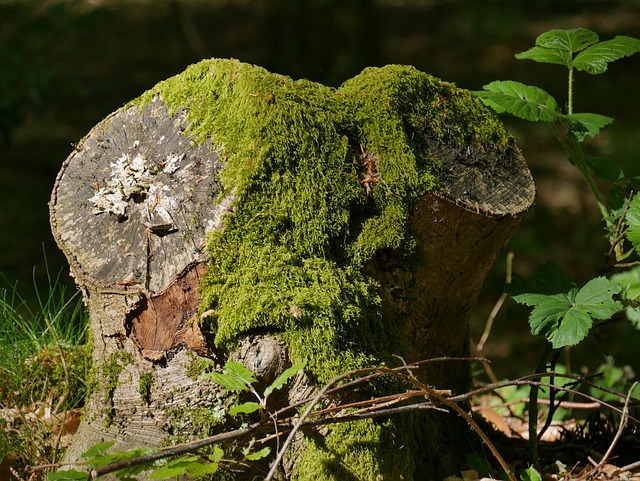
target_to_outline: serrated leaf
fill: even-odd
[[[626,225],[628,226],[627,237],[632,244],[636,252],[640,252],[640,196],[636,193],[630,203],[625,218]]]
[[[278,376],[269,387],[266,388],[264,392],[264,398],[268,397],[274,390],[279,389],[287,383],[290,378],[296,374],[304,369],[306,362],[302,362],[294,365],[287,369]]]
[[[591,45],[596,44],[599,40],[598,34],[586,28],[576,28],[574,29],[552,29],[538,36],[536,40],[536,45],[546,48],[550,48],[564,50],[572,54],[580,51]]]
[[[91,446],[88,450],[81,454],[81,457],[84,459],[92,458],[100,456],[104,456],[108,450],[115,444],[115,441],[105,441]]]
[[[270,447],[266,447],[258,451],[248,454],[246,454],[245,457],[248,460],[253,461],[264,458],[264,457],[268,456],[270,452]]]
[[[571,303],[565,294],[558,294],[553,296],[539,295],[527,298],[529,302],[522,302],[530,306],[534,306],[529,318],[529,322],[532,334],[538,336],[543,336],[549,340],[558,327],[563,318],[571,308]]]
[[[567,346],[572,346],[577,344],[587,336],[594,322],[587,312],[579,307],[572,306],[565,314],[555,329],[548,331],[547,339],[552,343],[552,347],[556,349]]]
[[[587,72],[591,74],[601,74],[607,71],[608,63],[634,54],[640,51],[640,40],[632,37],[622,36],[616,36],[614,39],[598,43],[579,53],[573,60],[572,65],[576,69]]]
[[[563,65],[570,68],[574,54],[599,41],[597,34],[590,30],[582,28],[565,30],[561,29],[554,29],[541,34],[536,40],[536,46],[524,52],[514,55],[518,59],[527,59],[543,63],[549,63]]]
[[[536,292],[518,294],[513,297],[516,301],[533,307],[529,320],[532,334],[544,337],[551,342],[554,348],[575,345],[586,337],[593,324],[593,319],[608,319],[621,309],[622,305],[617,301],[613,300],[612,296],[620,292],[622,288],[619,284],[610,281],[602,276],[591,280],[580,289],[572,287],[565,292],[558,292],[551,294]],[[543,286],[544,290],[549,291],[549,286]]]
[[[614,119],[603,115],[586,113],[575,113],[577,114],[566,115],[562,115],[562,118],[568,120],[570,124],[570,128],[572,132],[581,143],[587,135],[594,137],[598,134],[601,129],[613,122]]]
[[[500,113],[507,113],[526,120],[533,121],[555,121],[560,115],[558,104],[552,96],[542,89],[534,86],[530,86],[514,81],[494,81],[489,84],[484,86],[485,91],[474,92],[485,104],[493,108]]]
[[[240,413],[244,413],[249,414],[254,412],[260,409],[261,405],[255,402],[248,402],[232,407],[229,411],[229,415],[235,416]]]
[[[84,481],[89,479],[89,473],[85,472],[75,471],[77,470],[64,470],[58,471],[54,473],[49,473],[46,478],[50,481]]]
[[[527,59],[542,63],[546,63],[557,64],[566,66],[570,64],[571,60],[567,53],[556,49],[545,48],[538,46],[534,46],[528,50],[514,55],[518,59]]]
[[[622,309],[620,302],[612,300],[612,296],[621,292],[622,286],[609,280],[605,277],[597,277],[586,283],[578,292],[575,299],[577,306],[583,309],[594,319],[603,320],[609,318]]]

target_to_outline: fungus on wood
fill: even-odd
[[[208,369],[220,369],[229,356],[252,367],[266,384],[292,362],[307,361],[308,370],[278,402],[293,402],[339,373],[360,367],[431,358],[468,355],[468,316],[492,264],[534,199],[534,185],[519,149],[495,116],[466,91],[407,66],[370,67],[336,90],[305,80],[296,81],[234,60],[206,60],[161,83],[96,126],[65,162],[55,184],[50,206],[52,227],[92,315],[94,378],[82,425],[66,459],[77,459],[87,446],[109,437],[121,447],[159,445],[210,434],[229,427],[227,394],[202,376]],[[460,460],[459,444],[464,433],[453,414],[433,413],[343,426],[295,443],[282,474],[289,479],[431,479],[450,474]],[[462,393],[470,381],[466,363],[429,363],[419,375],[430,385]],[[365,395],[380,393],[385,387],[373,385]]]

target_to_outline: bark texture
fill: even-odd
[[[231,402],[226,392],[202,375],[222,366],[229,356],[251,368],[266,386],[292,362],[288,346],[279,323],[240,333],[235,343],[223,346],[215,343],[215,324],[204,322],[209,314],[200,311],[202,280],[218,266],[208,264],[207,233],[224,230],[223,218],[239,210],[247,185],[220,185],[221,173],[227,165],[229,144],[189,116],[202,110],[215,119],[216,108],[194,101],[189,92],[203,89],[201,77],[187,74],[180,80],[185,84],[182,105],[168,107],[161,89],[148,102],[124,107],[97,125],[66,160],[57,179],[50,203],[52,229],[89,307],[94,348],[94,378],[81,427],[65,457],[74,461],[92,444],[114,438],[119,448],[154,446],[219,432],[234,425],[224,412]],[[397,322],[397,333],[406,349],[401,353],[407,361],[468,354],[468,317],[488,272],[534,198],[534,185],[521,154],[511,139],[507,146],[468,139],[463,143],[448,140],[447,134],[436,135],[427,120],[423,128],[406,127],[406,143],[413,156],[437,162],[439,174],[438,189],[426,189],[407,205],[406,229],[415,247],[379,248],[361,264],[365,277],[374,279],[379,303],[371,307],[377,316]],[[451,414],[440,413],[403,419],[394,425],[375,425],[381,434],[369,447],[359,446],[355,429],[340,436],[356,444],[340,448],[311,435],[308,441],[299,440],[283,467],[282,479],[438,479],[455,471],[464,452],[465,427]],[[358,128],[345,128],[345,172],[366,206],[385,188],[393,190],[391,173],[386,175],[383,150],[357,136]],[[432,363],[419,374],[430,385],[459,392],[466,390],[470,375],[465,363]],[[299,378],[276,401],[280,406],[305,397],[318,387],[313,375]],[[465,116],[455,117],[462,107],[447,107],[448,96],[429,100],[442,118],[454,120],[441,131],[458,130]],[[375,468],[354,468],[340,452],[368,450],[378,457]],[[265,93],[249,93],[243,101],[260,102],[260,108],[276,107],[287,92],[271,89]],[[248,67],[230,63],[237,70],[213,96],[223,98]],[[410,448],[381,442],[403,425]],[[260,71],[266,80],[291,85],[291,80]],[[304,310],[293,304],[287,312],[293,322],[303,315]],[[301,120],[293,118],[284,122],[284,136]],[[251,122],[248,114],[238,111],[234,123]],[[301,170],[297,159],[287,158],[292,173]],[[381,98],[377,104],[388,108],[393,99]],[[399,468],[395,451],[406,453]],[[350,95],[347,88],[334,97]],[[402,79],[415,73],[402,70]],[[444,90],[458,94],[448,84]],[[257,213],[249,222],[267,214]],[[215,76],[215,65],[207,75]],[[264,140],[256,136],[256,147]]]

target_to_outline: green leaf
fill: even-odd
[[[640,252],[640,197],[637,193],[631,201],[625,217],[626,225],[628,226],[627,237],[632,244],[636,252]]]
[[[540,35],[536,40],[536,45],[546,48],[564,50],[572,54],[580,51],[593,44],[597,43],[599,39],[598,35],[594,32],[585,28],[577,28],[575,29],[552,29]]]
[[[622,286],[621,297],[628,300],[634,300],[640,298],[640,265],[633,268],[616,274],[611,277],[611,281],[619,284]]]
[[[628,306],[625,309],[625,314],[633,327],[637,330],[640,330],[640,308],[636,307]]]
[[[261,405],[255,402],[248,402],[232,407],[229,411],[229,415],[235,416],[240,413],[244,413],[249,414],[254,412],[260,409]]]
[[[591,280],[579,290],[575,287],[571,287],[568,291],[551,294],[536,292],[518,294],[513,297],[516,301],[533,307],[529,320],[532,334],[546,337],[552,344],[553,348],[575,345],[584,339],[593,325],[593,319],[607,319],[622,309],[622,305],[617,301],[613,300],[612,296],[620,292],[622,288],[619,284],[610,281],[604,277],[599,277]],[[549,291],[548,284],[544,290]]]
[[[89,479],[89,473],[72,470],[63,470],[53,473],[49,473],[46,478],[50,481],[84,481]]]
[[[279,389],[287,383],[290,378],[296,374],[304,369],[306,362],[304,361],[295,365],[294,365],[287,369],[278,376],[269,387],[266,388],[264,392],[264,398],[268,397],[274,390]]]
[[[159,450],[155,448],[136,448],[126,451],[115,451],[95,458],[91,461],[91,465],[96,468],[105,466],[117,462],[124,461],[149,454],[158,452]]]
[[[557,103],[553,97],[544,90],[534,86],[530,86],[514,81],[495,81],[483,87],[486,91],[474,92],[485,104],[493,108],[499,113],[507,113],[529,121],[544,121],[551,122],[556,120],[561,114]]]
[[[148,479],[162,479],[185,475],[196,476],[203,476],[207,474],[211,474],[216,472],[218,468],[217,462],[209,462],[197,456],[186,456],[167,462],[165,465],[151,473]]]
[[[115,441],[105,441],[92,446],[85,452],[80,456],[85,459],[94,458],[100,456],[104,456],[109,448],[111,448],[115,443]]]
[[[232,360],[228,360],[226,364],[224,369],[228,374],[236,377],[244,382],[249,385],[257,381],[255,375],[247,368],[241,364],[236,362]]]
[[[248,460],[253,461],[264,458],[265,457],[270,454],[270,447],[266,447],[258,451],[248,454],[246,454],[245,457]]]
[[[521,481],[542,481],[542,478],[539,472],[532,466],[523,471],[520,476]]]
[[[535,46],[528,50],[514,55],[518,59],[527,59],[542,63],[548,63],[568,66],[571,61],[567,53],[556,49],[552,49]]]
[[[220,461],[224,454],[224,452],[220,447],[216,446],[214,448],[214,453],[208,456],[209,460],[210,460],[217,463]]]
[[[249,390],[248,385],[243,381],[234,377],[217,372],[205,373],[204,376],[212,379],[216,383],[224,387],[228,391],[244,391]]]
[[[616,36],[614,39],[598,43],[592,46],[578,54],[573,61],[572,66],[579,70],[585,71],[591,74],[601,74],[606,71],[609,63],[614,61],[634,54],[640,51],[640,40],[635,38],[624,36]]]
[[[536,40],[536,46],[515,56],[519,59],[528,59],[544,63],[558,64],[570,67],[572,63],[572,59],[574,54],[599,41],[599,39],[596,33],[590,30],[583,28],[565,30],[561,29],[554,29],[541,34]]]
[[[253,373],[243,365],[232,360],[228,360],[223,369],[223,373],[213,372],[205,374],[205,377],[208,377],[218,384],[222,385],[227,391],[244,391],[249,390],[249,386],[257,381]]]
[[[612,123],[614,119],[603,115],[586,113],[576,113],[578,114],[562,115],[562,118],[569,121],[571,131],[576,137],[581,143],[587,135],[595,137],[603,127]]]

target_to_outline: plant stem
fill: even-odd
[[[573,67],[569,67],[568,70],[569,70],[568,75],[568,93],[567,112],[569,115],[573,114]]]
[[[538,467],[538,436],[537,427],[538,409],[537,405],[538,397],[539,385],[531,383],[529,401],[529,441],[530,461],[534,467]],[[536,368],[536,374],[546,372],[547,361],[552,351],[552,346],[548,342]]]

